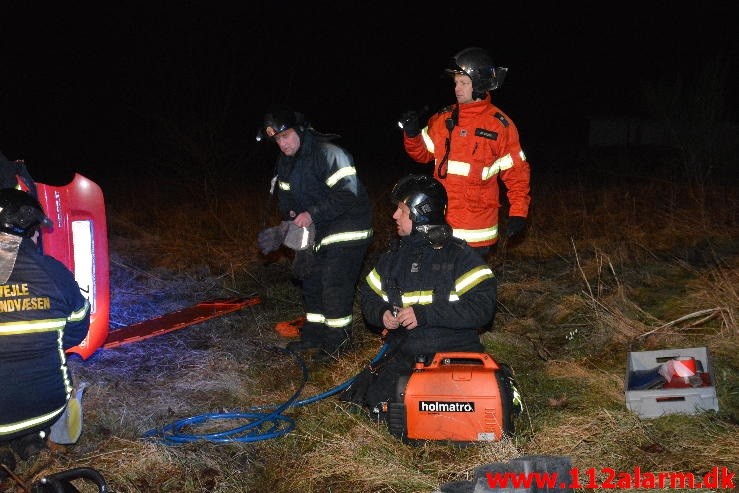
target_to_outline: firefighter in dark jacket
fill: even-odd
[[[466,242],[455,237],[445,219],[447,195],[443,185],[434,178],[423,175],[411,175],[399,181],[393,189],[392,198],[397,207],[393,215],[399,237],[381,257],[360,288],[361,308],[368,324],[382,332],[388,347],[385,357],[375,364],[369,375],[343,398],[357,402],[363,398],[363,403],[376,412],[382,412],[383,404],[394,398],[398,377],[408,374],[419,356],[431,363],[434,354],[441,351],[484,352],[477,328],[492,321],[495,313],[497,284],[492,270]]]
[[[15,465],[13,451],[23,460],[43,447],[51,426],[62,416],[72,393],[73,386],[65,354],[66,350],[81,343],[89,330],[90,306],[70,271],[59,261],[42,253],[36,244],[40,227],[50,224],[37,200],[29,194],[14,188],[0,189],[0,380],[2,387],[0,394],[0,461],[12,470]]]
[[[302,282],[305,322],[300,329],[300,340],[288,343],[288,350],[315,353],[316,359],[325,359],[346,349],[352,334],[353,306],[357,284],[366,252],[373,236],[371,208],[367,193],[356,172],[352,156],[344,149],[329,141],[335,137],[319,133],[307,124],[302,115],[285,106],[273,106],[266,114],[258,140],[266,137],[277,144],[281,152],[277,160],[273,190],[276,186],[282,225],[262,232],[259,236],[259,243],[262,253],[266,254],[278,248],[285,238],[285,226],[302,228],[310,232],[311,241],[301,246],[292,245],[296,251],[292,272]]]

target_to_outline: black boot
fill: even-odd
[[[320,342],[316,341],[301,339],[302,340],[293,341],[287,344],[286,349],[293,352],[299,353],[303,353],[315,350],[319,350],[322,348],[322,344]]]
[[[312,322],[306,322],[302,327],[301,332],[301,336],[299,340],[293,341],[287,344],[286,349],[296,353],[301,353],[316,352],[321,350],[324,339],[324,325]]]
[[[343,329],[326,329],[322,336],[322,342],[320,350],[316,355],[314,359],[319,362],[326,362],[337,359],[343,354],[349,351],[351,342],[351,334]]]

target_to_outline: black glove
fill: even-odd
[[[367,390],[374,380],[376,376],[369,368],[365,368],[356,376],[350,386],[337,395],[340,401],[349,402],[362,406],[366,405],[365,399]]]
[[[279,249],[286,237],[289,227],[289,221],[282,221],[280,225],[269,228],[258,233],[258,246],[263,255],[266,255]]]
[[[402,114],[398,123],[401,129],[403,129],[408,137],[415,137],[419,135],[420,131],[419,115],[417,111],[411,110],[406,112]]]
[[[510,216],[508,220],[507,232],[506,236],[509,238],[518,235],[523,232],[526,227],[526,219],[522,217],[516,216]]]

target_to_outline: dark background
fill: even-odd
[[[303,111],[318,130],[342,134],[341,142],[352,152],[362,170],[410,168],[395,121],[403,111],[428,105],[435,110],[454,101],[452,84],[440,76],[454,53],[470,45],[488,48],[496,64],[510,68],[503,88],[493,93],[493,101],[514,119],[533,169],[565,168],[587,142],[587,118],[596,115],[644,115],[643,84],[681,79],[690,88],[708,61],[720,56],[732,63],[727,86],[727,118],[737,119],[737,27],[731,2],[595,2],[563,7],[564,2],[516,2],[516,7],[502,7],[496,2],[443,2],[437,7],[424,2],[395,5],[377,2],[244,2],[238,6],[201,1],[67,3],[64,7],[5,1],[0,19],[0,149],[11,159],[25,159],[36,181],[58,182],[58,175],[76,170],[102,183],[177,164],[180,172],[224,162],[246,177],[272,167],[269,151],[255,145],[254,136],[269,103],[286,102]]]

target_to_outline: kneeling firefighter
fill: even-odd
[[[0,463],[11,471],[16,465],[15,452],[21,460],[26,460],[44,447],[48,436],[54,437],[56,425],[65,415],[74,389],[65,354],[66,350],[81,343],[87,334],[90,320],[90,304],[82,294],[73,274],[58,260],[41,252],[36,242],[42,225],[51,225],[38,201],[28,193],[14,188],[0,189],[0,289],[3,295],[0,305],[0,381],[4,383],[0,400]],[[76,440],[81,430],[77,426],[71,439]],[[5,473],[4,467],[0,472],[0,481]]]
[[[339,398],[366,406],[381,419],[386,418],[388,404],[397,398],[396,387],[400,378],[409,374],[418,360],[431,361],[437,352],[463,352],[480,353],[484,351],[477,328],[492,321],[495,313],[497,285],[493,272],[480,256],[464,241],[454,237],[451,228],[446,222],[447,194],[440,182],[426,175],[409,175],[394,185],[391,199],[397,206],[392,217],[396,223],[398,235],[360,286],[361,307],[368,326],[382,333],[387,345],[387,351],[382,359],[360,374]]]

